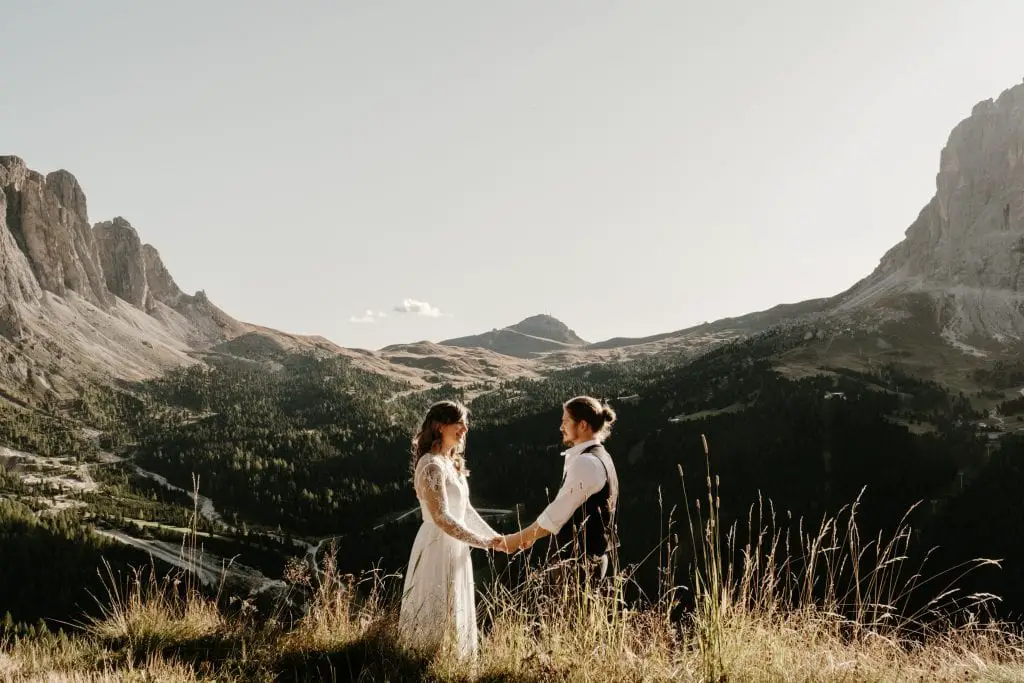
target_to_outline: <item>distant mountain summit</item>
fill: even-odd
[[[505,355],[521,358],[529,358],[541,353],[584,348],[588,344],[564,323],[550,315],[541,314],[529,317],[513,325],[481,334],[441,341],[439,345],[467,348],[483,348]]]
[[[507,329],[529,335],[560,342],[571,345],[584,345],[588,344],[564,323],[551,315],[540,314],[529,317]]]

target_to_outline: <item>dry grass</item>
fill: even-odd
[[[208,599],[192,586],[182,586],[180,577],[173,575],[158,579],[154,570],[135,569],[126,587],[119,586],[109,570],[108,599],[101,607],[101,617],[88,619],[86,631],[101,640],[119,644],[134,651],[155,651],[184,643],[197,642],[214,637],[226,630],[227,622],[215,600]]]
[[[103,683],[121,681],[184,683],[202,680],[191,666],[156,655],[150,655],[137,664],[133,662],[113,661],[109,653],[91,639],[46,635],[42,637],[10,639],[0,644],[0,681],[43,681],[57,683]]]
[[[978,625],[961,627],[913,646],[866,631],[858,637],[843,636],[831,615],[823,615],[810,610],[804,613],[786,616],[738,615],[729,617],[722,633],[725,681],[909,681],[1020,680],[1024,674],[1024,656],[1019,639],[1000,630]]]
[[[522,585],[510,589],[498,584],[492,587],[479,606],[490,618],[490,627],[482,641],[478,674],[484,679],[510,676],[514,679],[636,681],[689,679],[689,659],[686,655],[682,631],[678,623],[667,619],[654,608],[635,610],[621,600],[626,578],[621,576],[596,590],[587,569],[566,563],[528,573]]]
[[[289,654],[311,652],[335,651],[353,645],[371,633],[389,629],[389,605],[385,596],[391,577],[385,577],[376,572],[370,572],[361,577],[342,574],[337,570],[336,549],[332,546],[325,555],[322,570],[314,581],[305,562],[291,563],[286,570],[286,579],[292,586],[300,586],[311,593],[306,612],[291,629],[280,636],[281,652]]]
[[[629,568],[596,590],[586,569],[563,563],[528,571],[520,584],[498,580],[483,590],[478,603],[483,625],[479,658],[470,665],[440,655],[426,661],[404,653],[395,640],[395,599],[402,578],[370,572],[360,578],[339,574],[331,552],[315,582],[297,563],[288,573],[289,582],[309,595],[306,612],[290,625],[280,614],[257,621],[243,611],[229,616],[195,590],[137,574],[124,590],[111,583],[105,613],[75,637],[50,636],[9,641],[0,646],[0,680],[379,680],[756,681],[1024,681],[1024,640],[1015,628],[985,619],[989,595],[960,595],[955,584],[966,573],[991,561],[981,560],[941,574],[906,567],[911,533],[903,522],[891,538],[860,539],[855,504],[811,530],[800,523],[779,527],[768,504],[752,508],[746,542],[739,543],[737,529],[720,528],[718,480],[712,474],[708,453],[707,493],[687,513],[687,528],[698,559],[687,580],[694,606],[682,613],[677,599],[682,589],[671,582],[680,549],[666,541],[660,561],[665,579],[653,604],[628,604],[621,598],[632,579]],[[218,641],[218,648],[196,648],[195,642]],[[671,523],[664,537],[675,539]]]
[[[105,565],[107,570],[105,583],[108,595],[106,601],[99,601],[102,616],[87,621],[85,630],[99,640],[115,643],[131,652],[160,652],[167,648],[211,639],[222,635],[227,629],[227,623],[218,606],[219,594],[211,600],[202,593],[193,572],[176,572],[160,579],[152,566],[148,571],[136,569],[124,587],[120,585],[109,565]],[[194,477],[194,505],[188,532],[182,540],[181,556],[190,568],[199,567],[198,532],[199,513],[198,479]]]

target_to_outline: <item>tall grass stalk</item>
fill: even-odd
[[[725,617],[728,608],[726,587],[721,546],[719,480],[716,474],[713,484],[709,449],[706,437],[701,435],[706,467],[707,522],[703,519],[701,501],[697,498],[692,515],[688,503],[689,499],[682,470],[680,472],[686,505],[691,542],[695,551],[695,564],[692,574],[694,608],[691,618],[693,632],[700,655],[700,669],[703,680],[716,682],[725,678],[725,665],[723,655],[723,643],[726,626]]]

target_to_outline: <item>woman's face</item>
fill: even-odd
[[[464,417],[458,422],[451,424],[440,426],[441,438],[441,446],[442,452],[446,453],[459,446],[463,442],[468,431],[468,424]]]

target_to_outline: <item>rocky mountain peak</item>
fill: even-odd
[[[121,217],[117,217],[113,220],[97,223],[93,230],[99,250],[106,286],[112,293],[136,307],[146,311],[153,307],[149,289],[141,241],[137,232],[128,221]]]
[[[5,192],[7,207],[5,214],[6,227],[26,258],[40,287],[62,297],[72,291],[93,304],[106,308],[113,302],[106,288],[94,239],[88,221],[85,197],[76,179],[67,171],[57,171],[46,177],[28,169],[19,157],[0,157],[0,188]]]
[[[1024,249],[1024,87],[1024,82],[1005,91],[995,100],[990,99],[976,105],[970,116],[954,128],[941,155],[935,195],[906,232],[906,239],[883,256],[879,270],[887,274],[901,272],[906,276],[949,286],[982,287],[1020,292],[1022,288],[1020,264]]]
[[[49,173],[45,178],[45,186],[57,199],[58,203],[70,212],[74,214],[77,219],[86,224],[88,223],[88,215],[86,197],[77,179],[68,171],[62,169]]]
[[[27,170],[26,164],[22,158],[12,155],[0,155],[0,183],[7,184],[6,177],[15,174],[19,169],[23,171]]]
[[[923,295],[931,299],[943,336],[951,340],[988,339],[1003,343],[1024,341],[1024,283],[1022,265],[1024,258],[1024,82],[1004,91],[999,97],[978,103],[967,118],[954,127],[941,154],[935,194],[905,233],[905,239],[888,251],[872,274],[838,297],[839,312],[872,307],[901,295]]]
[[[100,250],[107,286],[114,294],[142,310],[151,311],[157,301],[174,309],[193,302],[208,302],[204,296],[189,297],[181,290],[164,264],[157,249],[151,245],[142,242],[136,230],[125,218],[118,216],[111,220],[96,224],[94,231]]]
[[[582,347],[587,344],[562,322],[552,316],[543,314],[529,317],[513,325],[481,334],[440,341],[439,345],[487,349],[504,355],[522,358],[529,358],[550,351],[563,351],[577,347]]]
[[[548,314],[539,314],[527,318],[507,328],[514,331],[529,335],[573,345],[583,345],[587,343],[563,322]]]
[[[203,296],[191,297],[181,292],[155,248],[142,242],[136,229],[122,216],[90,226],[86,196],[76,177],[64,169],[44,175],[30,169],[19,156],[0,156],[0,352],[7,362],[0,365],[0,386],[39,391],[66,392],[74,378],[92,374],[131,377],[150,376],[168,367],[195,362],[192,354],[249,331],[250,326],[233,319]],[[26,339],[44,342],[24,344]]]
[[[143,258],[149,290],[155,299],[164,303],[173,308],[186,296],[178,286],[163,262],[157,249],[149,244],[142,244],[142,251]],[[195,300],[207,300],[204,293],[200,291],[195,294]]]
[[[0,335],[19,340],[23,333],[23,322],[18,304],[35,303],[42,295],[41,290],[32,272],[31,266],[10,232],[5,227],[5,217],[7,213],[7,198],[4,190],[0,188]]]

